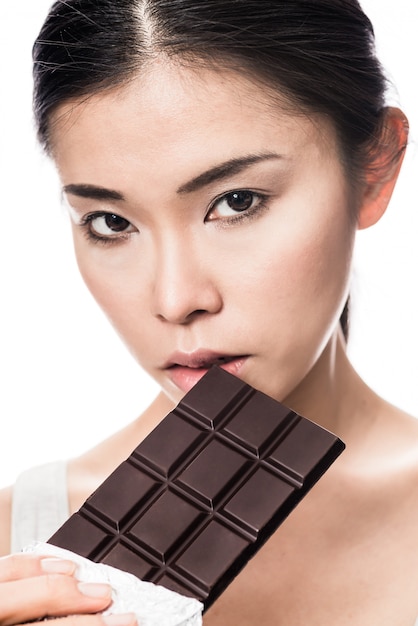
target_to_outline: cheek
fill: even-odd
[[[143,280],[136,270],[136,264],[128,264],[124,253],[113,250],[106,251],[99,245],[86,244],[76,232],[74,238],[75,253],[80,273],[87,287],[95,300],[118,332],[123,336],[134,323],[137,328],[141,328],[138,320],[145,306],[144,291],[142,284]],[[143,298],[137,298],[139,293]]]
[[[344,212],[346,207],[341,208],[339,217],[330,215],[330,211],[317,211],[314,219],[298,223],[294,220],[288,224],[281,223],[276,229],[270,225],[269,229],[259,235],[258,240],[263,242],[262,246],[252,247],[252,253],[248,252],[248,261],[240,279],[242,292],[250,292],[255,295],[251,300],[251,307],[262,309],[264,319],[271,316],[276,320],[287,324],[289,328],[306,324],[306,319],[320,318],[323,325],[327,319],[329,324],[333,325],[347,293],[354,237],[354,230]]]

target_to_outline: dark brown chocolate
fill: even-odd
[[[297,414],[218,367],[213,367],[116,470],[104,482],[52,537],[48,542],[77,553],[94,561],[108,564],[202,601],[206,610],[269,537],[344,449],[344,444],[334,435]]]

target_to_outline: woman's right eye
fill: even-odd
[[[116,214],[110,213],[94,213],[84,217],[81,224],[87,231],[87,236],[97,241],[105,241],[119,240],[132,233],[137,232],[137,228],[124,218]]]

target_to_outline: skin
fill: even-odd
[[[413,495],[418,473],[418,423],[375,395],[358,376],[348,361],[338,321],[349,290],[351,260],[356,229],[372,226],[385,213],[401,161],[365,182],[355,194],[342,164],[335,132],[329,119],[293,113],[259,85],[231,72],[195,71],[157,60],[127,86],[77,103],[65,103],[54,115],[52,148],[71,217],[77,261],[86,284],[140,364],[160,383],[162,392],[141,418],[81,457],[69,462],[70,505],[73,511],[131,450],[133,439],[140,441],[166,414],[214,358],[225,355],[232,359],[226,367],[253,385],[338,434],[347,443],[346,451],[205,616],[205,626],[248,625],[328,625],[412,626],[418,614],[418,555],[416,536],[418,505]],[[402,146],[406,140],[404,119],[398,110],[390,110],[386,121]],[[258,159],[234,171],[219,177],[220,164],[256,155]],[[238,201],[248,207],[243,213],[231,210],[231,191],[250,190],[254,195],[239,196]],[[91,605],[83,608],[65,587],[63,597],[81,613],[95,610]],[[118,215],[117,232],[109,228],[102,213]],[[27,620],[20,608],[12,619],[0,619],[1,624]],[[9,515],[10,492],[3,492],[2,511]],[[58,575],[60,585],[72,581],[72,571]],[[78,625],[102,618],[84,615]],[[219,173],[209,181],[207,171]]]
[[[348,292],[349,266],[354,237],[348,188],[337,153],[334,132],[324,121],[291,115],[275,108],[258,87],[235,76],[210,74],[199,78],[194,72],[163,67],[149,71],[115,99],[113,95],[94,98],[85,106],[72,112],[68,105],[57,114],[53,151],[64,187],[85,183],[119,192],[125,200],[106,201],[83,198],[75,192],[67,194],[79,267],[88,287],[140,364],[157,380],[168,397],[177,403],[185,391],[174,384],[166,364],[176,360],[178,350],[187,357],[203,350],[223,355],[248,356],[238,372],[246,381],[279,399],[286,398],[315,366],[334,329]],[[277,155],[246,167],[240,173],[190,191],[177,193],[192,180],[228,160],[263,154]],[[86,237],[87,228],[79,227],[86,215],[103,210],[116,213],[132,224],[116,238],[100,218],[89,224],[115,237],[109,243],[93,242]],[[211,209],[214,200],[243,187],[266,195],[265,208],[254,214],[233,212],[223,199]],[[305,394],[301,391],[293,403],[300,405]],[[256,207],[262,204],[256,197],[253,203]],[[300,313],[311,310],[309,317]]]

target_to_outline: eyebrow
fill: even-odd
[[[228,178],[241,172],[251,166],[264,161],[280,159],[281,155],[269,152],[267,153],[249,155],[238,158],[234,158],[213,167],[192,179],[177,189],[177,194],[182,195],[194,192],[214,182]],[[126,197],[120,192],[115,190],[89,184],[68,184],[63,187],[63,192],[69,194],[84,198],[102,201],[124,201]]]
[[[69,194],[84,198],[96,200],[118,201],[122,201],[126,198],[120,192],[98,186],[87,184],[68,184],[63,187],[63,192]]]
[[[218,165],[204,172],[183,185],[177,189],[177,194],[186,194],[191,193],[217,181],[222,180],[237,174],[249,167],[257,163],[264,161],[282,158],[279,154],[269,152],[267,153],[250,155],[238,158],[234,158]]]

